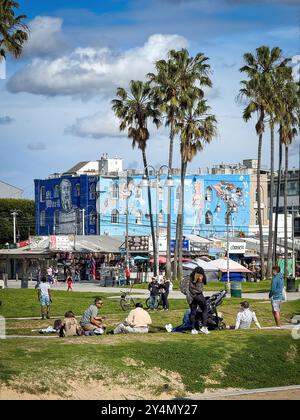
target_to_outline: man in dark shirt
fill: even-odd
[[[150,302],[149,306],[150,310],[152,310],[156,309],[158,305],[159,289],[159,284],[156,278],[157,277],[152,277],[152,279],[148,286],[148,290],[150,291]]]

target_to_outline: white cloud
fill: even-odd
[[[23,52],[26,55],[42,55],[52,53],[56,53],[60,50],[64,43],[63,38],[61,31],[63,22],[63,20],[59,18],[50,17],[46,16],[36,16],[29,24],[29,29],[30,29],[28,42],[25,45]]]
[[[187,39],[178,35],[164,35],[156,34],[149,37],[145,44],[141,47],[129,49],[123,53],[117,54],[109,48],[76,48],[73,52],[54,59],[46,59],[36,58],[28,65],[18,72],[9,80],[7,85],[9,90],[14,93],[23,92],[52,96],[61,95],[79,95],[83,97],[98,95],[114,94],[117,86],[125,86],[133,79],[144,79],[146,74],[153,69],[155,61],[165,57],[170,49],[179,49],[187,46]]]
[[[27,145],[27,149],[33,151],[35,151],[46,150],[46,146],[44,142],[32,142]]]
[[[104,110],[93,115],[81,118],[76,119],[76,123],[66,129],[66,134],[71,134],[75,136],[82,137],[98,138],[107,137],[115,137],[126,136],[126,132],[120,133],[117,120],[112,111]]]

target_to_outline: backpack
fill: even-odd
[[[190,280],[190,274],[188,274],[183,277],[180,283],[180,291],[185,295],[189,294],[188,293]]]

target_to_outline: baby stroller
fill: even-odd
[[[226,295],[226,291],[222,289],[222,291],[214,293],[214,294],[206,298],[207,305],[208,309],[208,319],[207,326],[208,330],[222,330],[226,328],[226,326],[224,322],[223,317],[218,314],[217,308],[222,302]],[[202,310],[198,307],[196,315],[196,320],[198,324],[197,328],[202,328]]]

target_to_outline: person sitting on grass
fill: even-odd
[[[98,314],[98,310],[102,307],[103,303],[101,297],[96,297],[94,303],[94,305],[91,305],[84,313],[80,321],[80,325],[84,331],[94,331],[99,329],[103,329],[103,331],[106,327],[103,323],[103,322],[106,318],[105,316],[99,317]]]
[[[192,329],[191,313],[191,309],[187,309],[184,315],[182,320],[182,324],[176,327],[173,327],[172,324],[167,324],[166,323],[165,328],[167,332],[182,332],[187,331]],[[198,329],[199,327],[199,321],[201,318],[201,311],[197,310],[195,317],[196,324],[195,325]]]
[[[46,306],[46,319],[50,319],[49,313],[50,311],[50,303],[52,303],[51,293],[50,288],[50,284],[46,282],[46,278],[47,277],[43,276],[37,290],[38,290],[38,297],[41,307],[41,319],[43,320],[45,317],[44,311]]]
[[[69,311],[65,313],[65,317],[60,329],[60,337],[64,337],[75,336],[81,335],[81,329],[75,317],[75,314],[71,311]]]
[[[144,310],[141,303],[137,303],[134,310],[130,311],[127,318],[126,318],[125,322],[118,325],[113,332],[114,334],[127,333],[148,333],[149,329],[149,326],[152,322],[151,318],[147,311]]]
[[[254,322],[258,329],[262,329],[257,319],[255,312],[252,311],[248,302],[246,301],[245,301],[240,304],[240,310],[237,315],[236,320],[236,324],[231,326],[226,326],[227,329],[250,329],[252,321]]]

